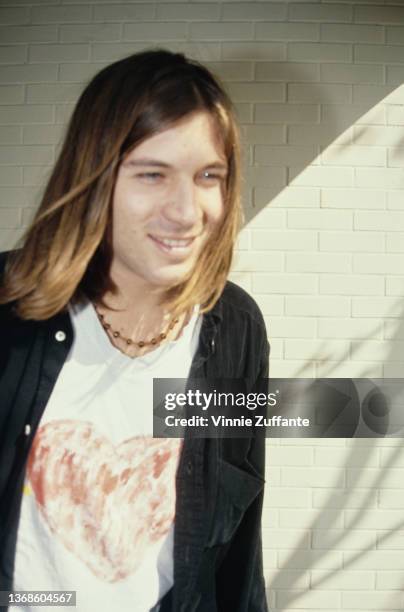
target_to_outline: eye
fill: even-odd
[[[216,184],[221,182],[226,178],[221,174],[215,173],[208,170],[206,170],[201,173],[201,177],[204,183],[212,184]]]
[[[136,177],[145,182],[150,183],[154,183],[158,182],[165,177],[164,176],[163,174],[159,172],[144,172],[136,174]]]

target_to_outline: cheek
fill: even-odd
[[[213,225],[217,224],[222,220],[224,213],[224,199],[221,193],[215,191],[215,193],[212,193],[207,199],[205,211],[209,222]]]

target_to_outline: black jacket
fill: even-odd
[[[174,535],[174,586],[162,601],[161,612],[267,612],[262,564],[261,525],[265,461],[264,456],[265,438],[252,433],[251,437],[219,439],[185,438],[177,474],[177,498]],[[12,574],[5,569],[13,566],[26,460],[38,424],[73,341],[73,328],[68,312],[64,311],[45,321],[24,321],[14,316],[9,305],[0,305],[0,590],[12,590]],[[228,281],[222,295],[212,310],[203,317],[198,349],[193,360],[190,375],[195,378],[245,378],[251,391],[260,378],[267,377],[269,349],[263,318],[255,302],[243,289]],[[5,255],[0,253],[0,275],[4,265]]]

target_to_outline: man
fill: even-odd
[[[240,161],[237,128],[230,102],[213,76],[203,67],[181,55],[162,51],[146,51],[112,64],[96,75],[80,97],[68,128],[65,140],[37,213],[18,250],[3,255],[0,316],[2,347],[0,370],[0,434],[1,590],[76,590],[78,611],[109,610],[199,612],[259,612],[266,610],[260,531],[264,479],[264,439],[254,435],[240,439],[153,439],[150,400],[152,378],[244,378],[253,391],[259,379],[268,375],[268,344],[262,315],[252,298],[227,279],[240,220]]]

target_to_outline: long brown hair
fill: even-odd
[[[120,162],[135,147],[143,141],[193,112],[201,110],[209,112],[214,120],[217,132],[223,144],[229,170],[225,192],[225,213],[221,223],[209,239],[190,276],[165,292],[165,301],[176,314],[197,303],[201,304],[202,313],[212,308],[223,289],[231,264],[234,245],[241,223],[240,190],[240,158],[238,129],[231,103],[219,82],[205,67],[181,54],[160,50],[151,50],[132,55],[106,67],[93,78],[81,95],[70,120],[64,142],[36,215],[17,248],[9,254],[0,293],[0,303],[14,302],[14,309],[21,318],[39,320],[47,319],[65,308],[69,301],[80,301],[84,296],[100,303],[106,291],[117,292],[109,273],[112,258],[111,239],[112,213],[111,209],[113,192]]]

